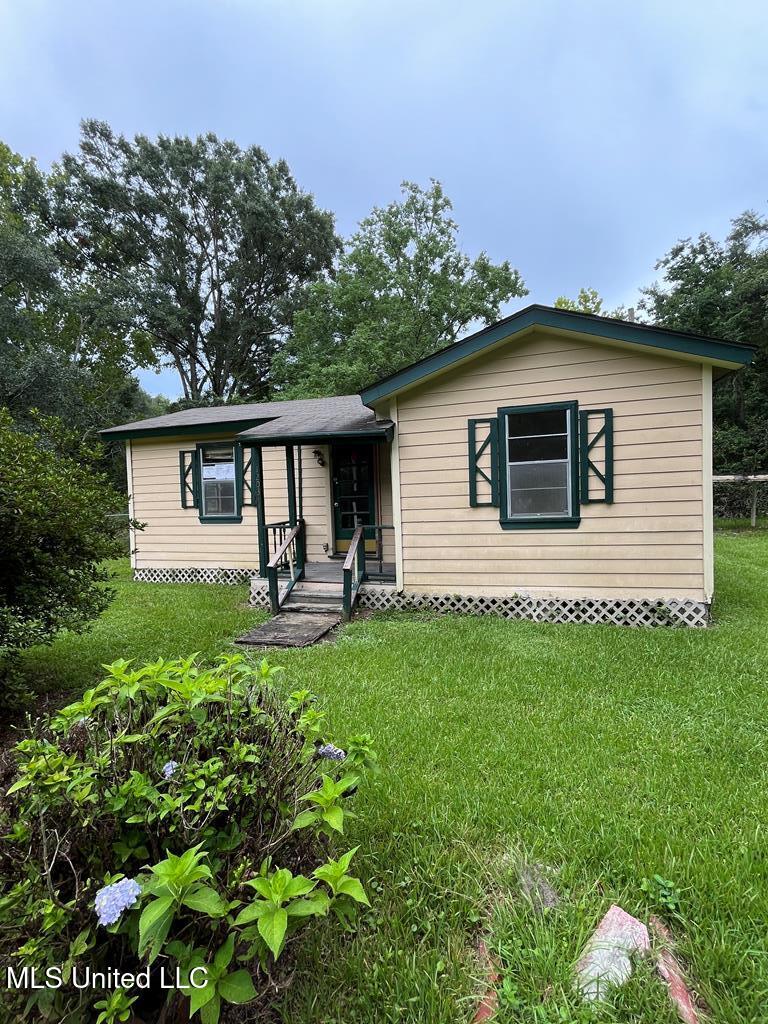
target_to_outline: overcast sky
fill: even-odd
[[[496,260],[508,258],[524,276],[532,301],[550,303],[560,294],[575,295],[581,286],[596,287],[611,305],[636,303],[638,287],[654,279],[653,264],[677,239],[706,230],[722,236],[731,218],[749,206],[765,212],[768,195],[768,9],[765,2],[568,0],[397,2],[361,0],[0,0],[0,135],[13,149],[46,165],[77,144],[79,119],[102,118],[122,133],[195,134],[209,130],[287,159],[300,184],[336,214],[339,232],[347,235],[371,208],[397,198],[400,180],[440,179],[453,201],[462,245],[472,256],[484,249]],[[141,375],[150,392],[177,393],[175,374]]]

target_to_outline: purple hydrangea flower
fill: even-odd
[[[177,761],[169,760],[162,768],[162,772],[163,778],[167,781],[173,777],[174,773],[179,766]]]
[[[317,753],[320,757],[333,761],[343,761],[347,756],[344,750],[335,746],[331,743],[326,743],[318,748]]]
[[[120,917],[122,912],[135,904],[142,890],[136,880],[125,878],[99,890],[95,898],[95,908],[100,925],[108,926],[115,923]]]

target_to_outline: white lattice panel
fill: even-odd
[[[249,603],[251,607],[260,608],[270,608],[268,584],[266,580],[259,577],[251,579]]]
[[[230,569],[218,568],[181,567],[177,568],[142,568],[134,570],[133,577],[135,582],[160,583],[198,583],[231,585],[246,583],[252,578],[252,570],[243,568]]]
[[[358,607],[373,610],[427,610],[440,613],[489,614],[507,618],[556,623],[603,624],[654,627],[706,627],[709,623],[709,607],[706,603],[691,600],[661,599],[540,598],[519,594],[495,596],[449,594],[399,593],[392,587],[379,587],[366,583],[360,588]],[[261,608],[269,608],[268,581],[252,575],[251,569],[183,568],[147,568],[133,570],[136,582],[238,584],[250,581],[250,606]]]
[[[704,602],[671,599],[663,600],[577,598],[539,598],[523,595],[496,596],[404,593],[398,593],[392,588],[378,588],[364,584],[360,591],[358,607],[376,610],[428,610],[440,613],[490,614],[508,618],[557,623],[606,624],[654,627],[667,626],[706,627],[709,622],[709,606]]]

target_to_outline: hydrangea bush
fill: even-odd
[[[362,884],[350,871],[354,849],[341,852],[349,804],[365,770],[376,767],[370,736],[351,737],[342,748],[327,739],[325,717],[309,691],[299,690],[282,700],[273,685],[274,667],[224,655],[211,667],[198,664],[196,657],[135,667],[123,660],[106,667],[108,677],[19,742],[0,768],[3,795],[0,805],[0,957],[20,974],[23,968],[62,968],[62,987],[3,993],[10,1013],[72,1024],[162,1019],[163,1023],[256,1020],[288,976],[292,945],[313,920],[332,915],[340,927],[348,929],[359,905],[369,903]],[[137,974],[137,983],[78,988],[87,970]]]

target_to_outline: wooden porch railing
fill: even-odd
[[[345,622],[350,620],[353,608],[356,602],[360,585],[365,578],[365,527],[359,525],[354,531],[343,566],[343,598],[342,617]]]
[[[372,534],[376,545],[374,554],[368,553],[366,557],[368,563],[366,573],[367,577],[371,575],[372,567],[378,564],[378,576],[384,576],[384,530],[390,530],[394,531],[394,526],[390,524],[385,525],[381,524],[370,524],[363,527],[366,539],[371,539]]]
[[[275,551],[267,566],[267,574],[271,612],[276,615],[296,583],[303,577],[305,566],[305,528],[303,520],[299,520],[296,525],[284,533],[282,541]],[[287,578],[281,590],[280,586],[280,573],[287,573]],[[285,524],[271,524],[281,526]]]
[[[292,527],[290,520],[284,520],[265,524],[264,529],[266,536],[266,548],[268,555],[268,561],[283,544]]]

